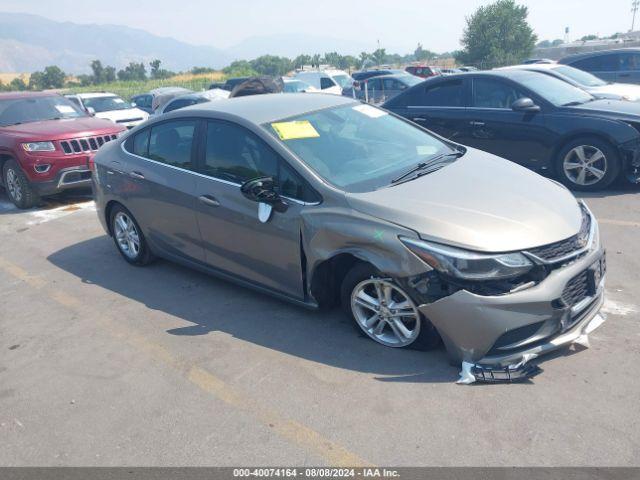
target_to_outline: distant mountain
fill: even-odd
[[[142,30],[123,26],[87,24],[80,25],[69,22],[56,22],[37,15],[6,13],[0,13],[0,71],[13,72],[32,72],[53,64],[60,66],[65,72],[77,74],[90,72],[89,62],[94,59],[100,59],[104,64],[122,68],[131,61],[142,61],[146,63],[157,58],[161,60],[164,68],[171,70],[187,70],[194,66],[204,66],[220,68],[229,63],[230,59],[224,51],[208,46],[196,46],[170,38],[157,36]]]
[[[349,54],[356,56],[363,51],[374,51],[377,46],[361,42],[355,42],[342,39],[299,33],[284,33],[270,35],[250,37],[234,46],[227,49],[226,53],[234,59],[252,59],[262,55],[269,54],[293,58],[303,53],[311,55],[322,54],[335,51],[343,55]]]

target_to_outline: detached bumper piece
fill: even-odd
[[[520,364],[507,366],[493,365],[485,365],[471,364],[470,371],[474,382],[493,383],[512,383],[525,381],[533,377],[542,372],[542,369],[537,365],[521,362]],[[461,381],[457,383],[465,383]]]

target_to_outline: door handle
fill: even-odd
[[[135,171],[133,171],[129,173],[130,176],[134,178],[143,180],[145,177],[142,173]]]
[[[200,202],[204,204],[212,207],[216,207],[220,206],[220,203],[214,196],[210,195],[203,195],[198,198]]]
[[[480,127],[485,126],[485,124],[484,122],[476,121],[471,121],[468,123],[472,126],[475,126]]]
[[[619,74],[619,76],[625,78],[630,77],[630,74]]]
[[[426,118],[422,117],[415,117],[414,116],[413,121],[420,122],[426,122],[427,120]]]

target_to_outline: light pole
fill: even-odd
[[[636,14],[640,6],[640,0],[632,0],[632,14],[633,12],[631,30],[629,31],[633,31],[635,26],[635,22]]]

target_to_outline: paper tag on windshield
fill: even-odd
[[[432,155],[436,153],[438,149],[436,147],[427,145],[417,145],[416,148],[417,154],[421,156]]]
[[[75,113],[75,111],[73,107],[66,105],[55,105],[55,108],[61,113]]]
[[[115,98],[113,101],[115,102],[113,103],[119,103],[117,104],[124,103],[124,100],[123,100],[119,98]]]
[[[306,120],[301,121],[281,122],[271,124],[271,125],[279,136],[282,141],[297,139],[316,138],[321,136],[319,134],[310,122]]]
[[[371,118],[380,118],[389,114],[384,111],[365,104],[364,104],[353,107],[353,109]]]

